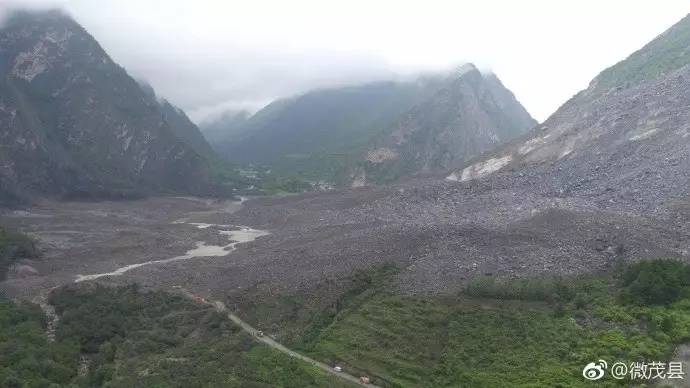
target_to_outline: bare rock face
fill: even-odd
[[[606,193],[612,203],[626,203],[632,207],[655,207],[662,203],[687,196],[690,179],[690,50],[690,15],[633,55],[604,71],[592,81],[587,89],[579,93],[566,103],[545,122],[525,136],[454,171],[447,179],[454,181],[469,181],[492,178],[513,186],[527,180],[544,185],[544,189],[565,197],[576,192],[591,195]]]
[[[568,169],[567,172],[591,176],[607,174],[614,185],[640,174],[656,174],[681,167],[687,161],[690,126],[688,108],[690,104],[690,66],[686,65],[659,78],[645,81],[627,88],[615,87],[609,90],[601,91],[594,86],[580,93],[562,107],[541,126],[531,133],[529,137],[506,147],[493,154],[480,158],[466,167],[451,174],[450,179],[467,181],[483,177],[505,168],[513,169],[554,163]],[[495,168],[485,168],[495,161],[504,161]],[[615,174],[612,169],[627,171],[624,175]]]
[[[30,193],[58,196],[123,196],[150,191],[200,192],[207,188],[208,164],[205,158],[172,129],[170,115],[156,99],[145,92],[125,71],[112,60],[92,37],[73,20],[57,11],[36,13],[19,12],[11,16],[0,31],[0,169],[0,200],[8,200]]]
[[[494,74],[482,74],[471,64],[466,64],[453,74],[433,96],[411,109],[381,135],[361,166],[370,180],[379,183],[392,181],[402,176],[422,172],[446,171],[462,165],[470,159],[522,134],[534,126],[536,122],[515,98],[511,92],[503,86]]]

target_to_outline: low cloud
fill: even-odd
[[[305,92],[309,89],[394,78],[402,74],[445,69],[456,63],[472,62],[481,67],[490,67],[535,117],[541,120],[588,83],[598,72],[625,57],[690,12],[688,0],[668,0],[662,3],[588,0],[549,2],[538,0],[487,0],[483,2],[371,0],[326,1],[314,0],[273,1],[269,0],[236,1],[208,0],[0,0],[0,19],[11,7],[40,8],[59,7],[67,11],[95,37],[112,57],[135,77],[147,80],[159,94],[184,109],[198,122],[225,109],[257,109],[273,99]]]

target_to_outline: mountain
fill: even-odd
[[[690,180],[690,15],[641,49],[619,63],[605,70],[594,79],[587,88],[570,99],[540,126],[522,138],[492,153],[481,157],[449,176],[450,180],[469,181],[494,175],[492,181],[501,180],[512,186],[526,180],[542,186],[544,192],[555,192],[561,196],[575,195],[598,196],[607,201],[632,208],[657,209],[662,204],[687,198]]]
[[[296,173],[312,179],[359,185],[365,182],[385,183],[413,173],[447,170],[526,131],[536,123],[514,97],[501,83],[495,75],[482,75],[473,65],[467,64],[452,76],[443,75],[425,76],[413,81],[401,82],[380,82],[356,86],[313,91],[297,97],[276,101],[254,115],[239,128],[235,127],[232,138],[215,146],[219,153],[235,162],[268,164],[275,170],[286,173]]]
[[[377,140],[374,147],[368,151],[365,162],[355,174],[355,185],[362,185],[365,181],[390,182],[402,176],[422,172],[444,171],[460,166],[470,159],[524,133],[538,124],[494,74],[482,74],[471,64],[466,64],[448,79],[443,87],[432,96],[403,115],[385,132]]]
[[[213,150],[200,130],[188,117],[184,111],[171,103],[167,100],[156,95],[155,91],[151,85],[142,80],[137,80],[143,91],[149,96],[157,101],[161,110],[163,119],[176,136],[185,142],[190,146],[199,154],[210,160],[216,157]]]
[[[73,20],[59,11],[17,12],[8,19],[0,31],[0,137],[3,147],[0,156],[0,197],[8,200],[32,193],[55,196],[124,196],[148,191],[201,192],[208,188],[209,166],[206,158],[211,152],[198,130],[179,110],[166,102],[160,103],[150,91],[146,91],[106,54],[94,38]]]
[[[487,287],[512,279],[576,278],[586,274],[610,274],[623,263],[658,258],[676,258],[690,264],[690,56],[690,15],[637,52],[595,77],[587,88],[570,99],[542,124],[492,151],[479,155],[440,179],[435,175],[420,175],[389,185],[371,186],[356,190],[341,190],[249,203],[246,209],[235,214],[241,222],[272,226],[280,213],[279,227],[272,229],[273,237],[253,251],[245,269],[234,267],[219,285],[245,281],[247,285],[266,284],[266,296],[273,290],[308,285],[304,291],[295,287],[293,300],[314,295],[326,300],[333,283],[329,280],[320,291],[316,286],[327,271],[335,277],[344,273],[373,272],[377,265],[398,268],[391,283],[395,291],[408,295],[456,295],[474,281],[487,281]],[[271,275],[251,268],[260,268],[271,265]],[[249,297],[243,290],[235,294],[238,301]]]
[[[183,110],[173,105],[168,101],[164,99],[160,101],[163,120],[177,137],[191,147],[200,155],[208,159],[215,158],[215,153],[199,129],[188,117]]]
[[[333,179],[343,168],[365,150],[370,139],[375,135],[389,126],[399,116],[434,93],[441,86],[438,77],[423,77],[417,80],[408,82],[396,82],[390,81],[312,91],[299,96],[277,100],[255,114],[239,129],[233,129],[234,134],[228,140],[216,142],[215,147],[220,155],[238,163],[262,163],[289,173],[300,173],[310,177]]]
[[[237,135],[242,133],[244,127],[251,115],[247,110],[230,110],[225,112],[219,117],[215,119],[203,122],[198,126],[202,132],[204,137],[212,144],[216,144],[227,141],[236,137]]]

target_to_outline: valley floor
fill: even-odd
[[[388,386],[446,385],[463,378],[454,371],[444,377],[443,362],[466,363],[470,360],[448,360],[448,351],[456,357],[474,352],[469,343],[453,349],[447,347],[461,339],[447,337],[452,327],[484,326],[502,330],[498,322],[513,321],[519,326],[548,336],[535,338],[530,354],[514,354],[516,366],[554,343],[547,334],[570,330],[567,319],[554,316],[554,304],[530,304],[540,320],[521,315],[522,302],[509,302],[493,313],[495,304],[457,300],[458,294],[478,278],[509,279],[577,276],[611,272],[617,263],[647,258],[672,257],[687,261],[690,250],[689,203],[677,199],[650,213],[591,197],[536,194],[530,185],[503,188],[493,183],[461,184],[431,180],[406,182],[397,186],[309,194],[279,198],[256,198],[244,203],[198,198],[166,197],[117,202],[42,202],[23,210],[3,210],[0,223],[13,226],[37,239],[41,257],[20,262],[0,285],[0,292],[12,298],[31,301],[78,279],[109,285],[139,284],[143,289],[173,290],[181,286],[206,299],[220,301],[240,317],[285,344],[326,363],[343,362],[352,373],[372,374],[375,383]],[[214,255],[169,261],[202,246],[226,247],[230,232],[243,226],[262,232],[225,256]],[[579,355],[544,372],[547,379],[582,361]],[[667,355],[672,342],[667,339],[657,343],[653,355]],[[115,276],[91,277],[87,275],[109,273],[128,266],[132,269]],[[503,375],[479,376],[476,387]],[[470,333],[478,338],[491,333]],[[389,322],[404,322],[399,328]]]

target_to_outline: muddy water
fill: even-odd
[[[227,255],[236,249],[237,245],[253,241],[257,238],[270,234],[266,231],[240,226],[187,222],[184,220],[177,220],[177,224],[184,223],[202,229],[213,228],[217,229],[221,235],[227,236],[229,243],[225,245],[208,245],[201,241],[196,243],[196,247],[188,251],[183,255],[165,259],[155,260],[124,266],[117,269],[111,272],[84,275],[80,274],[76,276],[75,282],[79,282],[97,279],[102,277],[111,276],[118,276],[134,269],[150,265],[163,264],[172,262],[204,257],[221,257]],[[240,202],[235,204],[241,204],[244,200],[244,197]]]

